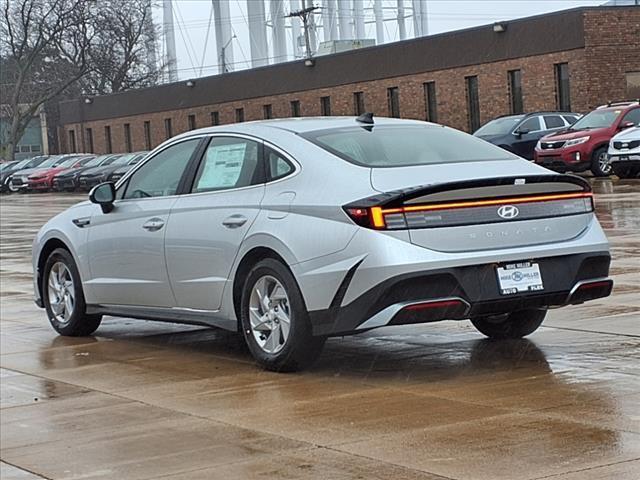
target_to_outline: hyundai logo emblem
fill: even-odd
[[[505,205],[500,207],[497,211],[498,215],[502,218],[507,219],[511,219],[516,218],[519,214],[519,210],[516,206],[510,205]]]

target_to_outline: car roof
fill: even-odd
[[[262,133],[266,129],[276,129],[289,131],[295,133],[299,133],[336,128],[343,128],[361,126],[369,126],[368,124],[357,122],[355,116],[344,116],[328,117],[316,117],[288,118],[279,119],[261,120],[210,127],[194,130],[182,134],[173,138],[186,137],[197,134],[218,133],[244,133],[249,135]],[[422,121],[381,117],[374,117],[374,126],[385,125],[419,125],[423,126],[428,125],[436,126],[438,125]]]

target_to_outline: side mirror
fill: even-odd
[[[115,184],[112,182],[105,182],[93,187],[89,194],[89,200],[93,203],[100,205],[103,213],[110,213],[113,209],[113,203],[115,200],[116,195]]]
[[[619,129],[621,130],[634,127],[635,126],[634,122],[628,121],[626,122],[624,122],[619,125]]]
[[[516,129],[518,130],[514,131],[514,136],[515,134],[517,138],[520,138],[522,135],[527,134],[530,132],[528,129]]]

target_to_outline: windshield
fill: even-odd
[[[114,165],[123,165],[128,164],[130,160],[134,158],[135,154],[127,154],[121,156],[111,163]]]
[[[591,129],[600,128],[605,128],[610,127],[623,111],[619,109],[603,109],[601,110],[595,110],[580,119],[572,125],[571,130]]]
[[[355,127],[334,129],[311,132],[301,136],[324,149],[354,164],[369,167],[395,167],[516,158],[512,154],[483,140],[453,129],[444,127],[414,125],[416,126],[405,126]]]
[[[39,164],[37,164],[38,167],[45,168],[51,167],[55,165],[61,161],[61,157],[59,156],[55,156],[51,157],[45,161]]]
[[[77,161],[78,166],[87,166],[90,162],[94,160],[96,158],[93,156],[88,156],[90,157],[81,158],[81,159]]]
[[[28,168],[34,168],[42,165],[47,161],[47,157],[36,157],[25,161],[27,162],[23,165],[21,165],[21,167]]]
[[[116,155],[109,158],[102,163],[101,162],[101,166],[105,166],[113,164],[114,162],[120,158],[121,158],[121,155]]]
[[[56,165],[58,167],[70,167],[74,165],[78,160],[78,157],[72,157],[64,160]]]
[[[15,165],[15,162],[8,162],[10,163],[5,163],[0,165],[0,171],[4,171],[4,170],[8,169],[14,165]]]
[[[93,167],[98,166],[109,156],[103,155],[101,156],[95,157],[85,164],[86,167]]]
[[[487,123],[475,132],[474,135],[478,136],[501,135],[507,134],[513,131],[518,123],[523,119],[524,115],[519,115],[517,116],[512,116],[495,119]]]

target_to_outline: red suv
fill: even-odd
[[[593,111],[581,118],[568,129],[547,135],[540,139],[535,148],[534,155],[535,162],[551,169],[563,172],[569,171],[578,172],[590,169],[595,176],[608,176],[611,172],[611,167],[607,151],[610,139],[621,130],[637,125],[640,121],[640,102],[627,102],[611,103],[599,107]]]

